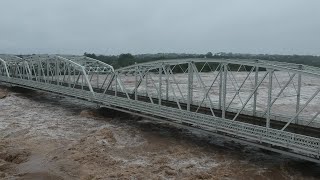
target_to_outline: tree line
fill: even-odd
[[[273,61],[293,63],[298,64],[302,64],[311,66],[320,67],[320,56],[304,55],[280,55],[258,54],[250,54],[230,53],[226,53],[222,52],[213,54],[214,53],[209,52],[205,54],[187,54],[169,53],[143,54],[133,55],[129,53],[121,54],[117,56],[115,55],[97,55],[93,53],[87,53],[87,52],[83,55],[89,57],[99,60],[108,64],[112,65],[115,69],[139,63],[154,61],[158,60],[175,59],[198,58],[203,58],[226,59],[255,59]],[[208,71],[212,69],[216,68],[217,64],[213,63],[206,65],[203,63],[196,63],[198,70]],[[236,70],[240,67],[237,65],[230,65],[231,70]],[[181,68],[176,68],[174,72],[182,72]],[[187,69],[186,65],[182,65],[182,69]],[[244,68],[239,70],[245,70]]]

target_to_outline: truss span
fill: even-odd
[[[121,92],[135,95],[134,100],[140,95],[147,96],[151,104],[153,99],[157,99],[158,103],[161,104],[161,100],[170,100],[176,103],[177,108],[182,109],[190,110],[191,106],[196,106],[196,113],[204,106],[210,109],[212,116],[226,117],[226,111],[237,113],[231,120],[236,120],[240,114],[265,118],[269,121],[274,120],[310,126],[319,127],[319,95],[319,85],[320,69],[313,67],[302,65],[256,60],[226,60],[204,59],[189,59],[185,60],[170,60],[138,64],[116,70],[117,77],[121,83],[122,88],[126,90]],[[223,112],[213,112],[218,109]]]
[[[127,112],[135,113],[171,123],[180,124],[242,141],[279,152],[280,151],[298,157],[318,162],[320,147],[319,129],[320,121],[319,117],[320,101],[320,68],[287,63],[274,62],[257,60],[201,59],[167,60],[137,64],[115,70],[109,65],[93,59],[81,56],[59,55],[37,55],[16,57],[11,55],[0,55],[0,79],[3,83],[36,89],[93,102],[101,106],[105,106]]]

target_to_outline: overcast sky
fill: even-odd
[[[0,0],[0,53],[47,53],[82,54],[86,52],[93,52],[99,54],[116,54],[128,52],[135,54],[142,53],[173,52],[185,53],[228,52],[252,53],[291,54],[305,54],[320,55],[320,0],[17,0]]]

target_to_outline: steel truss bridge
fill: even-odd
[[[88,57],[67,55],[32,55],[28,56],[0,55],[0,81],[4,84],[43,91],[92,102],[100,106],[135,114],[155,120],[203,132],[277,152],[319,163],[320,149],[320,117],[320,68],[294,64],[258,60],[212,59],[186,59],[158,61],[137,64],[115,70],[112,66]]]

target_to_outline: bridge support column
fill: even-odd
[[[193,69],[193,62],[189,62],[188,65],[188,89],[187,104],[187,111],[190,111],[190,107],[192,103],[193,95],[193,72],[194,74]]]
[[[271,105],[272,95],[273,76],[274,70],[272,69],[268,69],[269,75],[268,93],[267,108],[266,123],[266,128],[270,128],[270,119],[271,109],[272,103]]]
[[[253,116],[256,116],[257,98],[258,92],[258,90],[254,92],[253,108]],[[255,68],[255,73],[254,86],[255,88],[258,84],[258,80],[259,76],[258,77],[259,73],[259,68],[257,65]]]
[[[302,81],[302,75],[300,74],[298,74],[298,81],[297,92],[297,96],[296,109],[296,113],[299,112],[300,108],[301,91]],[[299,114],[296,119],[296,122],[294,123],[298,124],[299,122]],[[302,65],[299,65],[299,70],[302,70]]]

